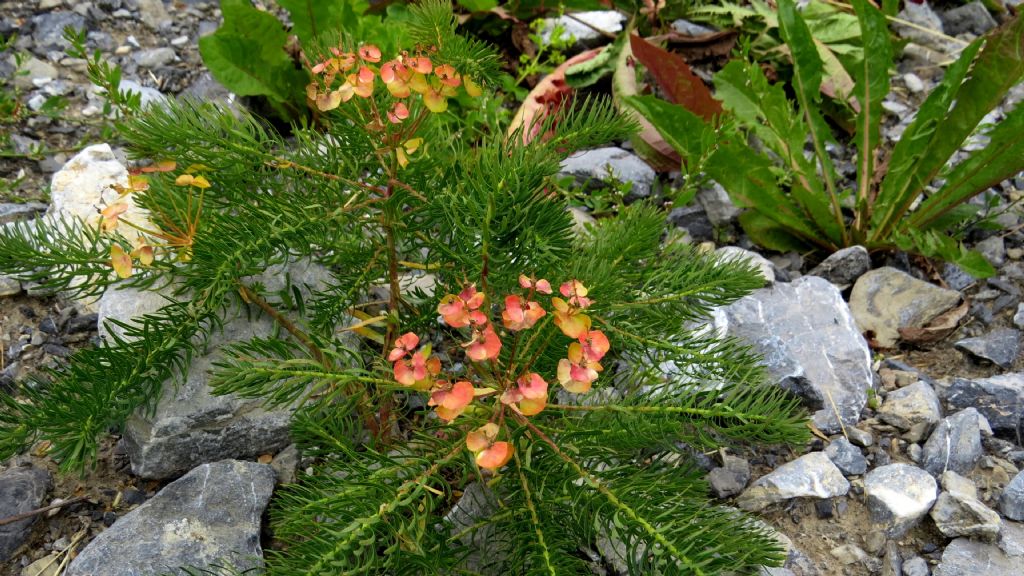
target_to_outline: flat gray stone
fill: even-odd
[[[167,47],[160,47],[137,52],[132,57],[138,65],[143,68],[153,68],[165,65],[174,61],[176,54],[173,48]]]
[[[933,388],[926,382],[920,380],[915,383],[889,392],[876,414],[879,419],[904,431],[911,430],[914,426],[923,424],[926,429],[925,434],[942,419],[942,412],[939,399]]]
[[[825,499],[845,495],[851,486],[842,473],[823,452],[812,452],[785,464],[755,481],[752,486],[741,494],[736,502],[740,508],[750,511],[759,511],[771,504],[799,497]]]
[[[1010,368],[1020,352],[1020,331],[1012,328],[998,329],[978,337],[963,339],[955,343],[955,347],[971,355],[991,362],[1005,369]]]
[[[842,289],[850,285],[870,269],[871,262],[869,252],[862,246],[852,246],[833,253],[808,273],[812,275],[822,277],[828,280]]]
[[[977,0],[944,12],[940,15],[946,35],[954,36],[965,33],[969,33],[979,37],[997,26],[996,21],[982,2]]]
[[[1000,533],[999,538],[998,546],[1007,556],[1014,557],[1024,557],[1024,523],[1005,520]]]
[[[198,467],[165,487],[152,498],[116,521],[111,527],[97,536],[70,564],[64,576],[147,576],[166,573],[178,576],[185,574],[180,568],[186,566],[201,568],[230,564],[239,569],[263,568],[260,540],[261,517],[273,490],[276,475],[269,465],[231,460],[224,460]]]
[[[1021,572],[1020,560],[1008,556],[997,546],[965,538],[957,538],[948,544],[943,553],[940,561],[934,572],[934,576],[1019,576]]]
[[[728,321],[728,335],[749,343],[764,359],[770,376],[779,386],[796,394],[814,411],[813,419],[816,426],[827,434],[838,433],[841,429],[836,411],[846,428],[855,425],[867,400],[867,390],[872,386],[871,353],[838,289],[826,280],[815,276],[804,276],[791,283],[778,283],[770,288],[760,289],[724,308]]]
[[[983,453],[981,442],[982,431],[992,433],[983,415],[973,408],[968,408],[943,419],[932,433],[923,447],[922,458],[922,467],[937,477],[949,469],[963,476],[969,474],[974,468]]]
[[[644,198],[650,195],[655,178],[655,172],[645,161],[633,153],[617,147],[605,147],[578,152],[571,155],[561,162],[561,173],[575,177],[577,181],[591,186],[607,181],[609,177],[632,185],[631,197]]]
[[[0,519],[28,512],[40,507],[46,494],[52,486],[52,479],[50,473],[43,469],[32,467],[16,467],[0,472]],[[11,559],[12,554],[28,540],[32,526],[40,516],[36,515],[0,526],[0,562],[6,562]]]
[[[1004,489],[1000,498],[999,503],[1000,510],[1007,518],[1017,521],[1024,521],[1024,470],[1016,475]]]
[[[704,207],[706,215],[712,224],[716,227],[729,226],[739,215],[742,210],[734,204],[726,191],[719,183],[712,181],[709,187],[701,189],[697,194],[697,201]]]
[[[919,556],[914,556],[904,562],[902,568],[903,572],[902,573],[903,576],[929,576],[931,573],[927,561],[923,558]]]
[[[957,305],[961,299],[960,293],[929,284],[892,267],[884,267],[864,273],[855,283],[850,296],[850,308],[860,330],[865,334],[870,333],[877,346],[887,348],[895,346],[900,337],[899,328],[922,328],[938,316]]]
[[[714,468],[706,476],[712,492],[717,498],[729,498],[743,491],[750,479],[751,473],[749,464],[745,459],[725,454],[723,461],[723,466]]]
[[[0,203],[0,226],[17,221],[36,218],[47,210],[48,205],[37,202],[28,202],[24,203]]]
[[[724,261],[744,261],[755,268],[765,280],[765,284],[769,286],[774,284],[776,279],[773,265],[770,261],[759,254],[739,247],[731,246],[725,246],[715,250],[715,255],[719,257]]]
[[[869,472],[864,478],[864,491],[872,522],[884,529],[888,537],[895,538],[901,536],[918,523],[936,501],[937,495],[937,485],[935,479],[924,470],[907,464],[897,463],[879,467]]]
[[[930,515],[939,531],[948,537],[953,538],[963,536],[988,541],[993,541],[998,537],[1001,527],[1001,521],[999,514],[989,508],[976,498],[960,493],[942,492],[931,510]]]
[[[0,297],[16,295],[22,291],[22,286],[21,282],[14,278],[4,275],[0,275]]]
[[[969,379],[955,378],[948,387],[940,389],[942,399],[952,411],[973,407],[986,417],[993,431],[1013,439],[1024,436],[1024,373],[1004,373],[985,378]]]
[[[562,30],[560,38],[567,41],[571,38],[575,38],[577,47],[588,48],[607,42],[607,38],[597,30],[615,34],[622,31],[626,17],[619,12],[610,10],[594,11],[573,12],[572,17],[566,16],[544,19],[544,26],[541,32],[542,39],[549,43],[556,26],[561,26]]]

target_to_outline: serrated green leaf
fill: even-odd
[[[857,171],[858,186],[857,199],[857,222],[866,228],[869,224],[862,215],[867,209],[875,166],[875,150],[878,146],[882,111],[881,105],[890,88],[888,72],[893,60],[887,20],[882,13],[864,0],[854,0],[853,4],[860,24],[862,40],[864,47],[864,56],[856,67],[853,74],[856,81],[855,92],[860,108],[856,123]]]
[[[710,143],[701,137],[708,127],[701,118],[681,106],[669,103],[652,96],[646,95],[623,98],[624,102],[648,119],[666,141],[685,158],[702,157],[709,152]]]
[[[927,227],[947,212],[975,195],[1024,170],[1024,156],[1021,152],[1021,136],[1024,132],[1024,107],[1019,105],[992,130],[988,132],[989,144],[984,148],[975,152],[965,160],[952,169],[945,179],[946,183],[939,191],[927,198],[909,219],[909,225],[915,227]]]
[[[976,278],[988,278],[995,274],[995,269],[982,254],[974,250],[964,250],[959,257],[956,258],[952,261],[959,266],[966,272]]]

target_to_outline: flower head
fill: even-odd
[[[530,416],[540,413],[546,405],[548,394],[548,384],[538,373],[530,373],[520,377],[517,381],[515,387],[511,387],[502,394],[501,400],[504,404],[512,406],[523,415]]]
[[[387,115],[389,121],[394,124],[399,124],[409,117],[409,111],[405,104],[401,102],[396,102],[388,112]]]
[[[571,338],[578,338],[590,330],[591,322],[590,317],[582,313],[581,309],[568,303],[560,298],[556,297],[552,299],[552,304],[554,308],[555,323],[565,335]]]
[[[508,295],[505,300],[505,309],[502,313],[502,318],[504,326],[509,329],[515,331],[531,328],[546,312],[537,302],[527,301],[521,297],[516,295]]]
[[[360,47],[358,50],[359,57],[364,61],[372,63],[378,63],[381,59],[381,50],[376,46],[371,44],[367,44]]]
[[[466,349],[466,353],[469,358],[474,361],[479,362],[486,360],[493,360],[497,358],[500,352],[502,345],[501,341],[491,325],[489,323],[484,327],[475,329],[471,341],[463,345]]]
[[[485,297],[483,293],[477,292],[474,284],[469,284],[457,295],[449,294],[442,298],[437,309],[442,316],[446,324],[454,328],[464,327],[473,324],[482,324],[486,322],[486,316],[477,310],[484,304]]]
[[[453,384],[446,381],[437,381],[427,405],[436,407],[437,415],[447,422],[451,422],[464,411],[474,398],[474,387],[469,381],[458,381]]]
[[[520,286],[525,289],[531,289],[544,294],[552,294],[552,288],[549,282],[545,279],[534,280],[533,278],[520,274],[518,281]]]
[[[467,448],[474,453],[476,462],[481,468],[496,470],[502,467],[512,458],[513,448],[510,443],[502,441],[495,441],[500,430],[497,424],[489,423],[468,434],[466,440]]]
[[[582,334],[579,338],[583,355],[588,361],[596,362],[600,361],[610,348],[609,340],[603,332],[599,330],[592,330]]]
[[[588,293],[588,289],[578,280],[572,280],[561,285],[559,290],[562,295],[569,299],[569,304],[579,308],[584,309],[590,306],[592,301],[586,297]]]
[[[593,381],[597,379],[599,372],[603,370],[601,364],[595,361],[589,361],[584,355],[581,343],[575,342],[569,345],[567,357],[560,360],[557,369],[557,376],[560,384],[567,390],[574,393],[585,393],[589,391]]]
[[[411,353],[418,346],[420,339],[414,332],[409,332],[399,337],[395,340],[394,347],[388,356],[388,360],[393,362]]]

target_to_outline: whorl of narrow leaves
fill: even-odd
[[[155,107],[122,127],[134,158],[147,160],[124,194],[150,213],[151,223],[133,222],[120,202],[98,207],[102,222],[92,229],[79,222],[47,222],[0,231],[0,271],[91,294],[113,284],[162,288],[168,304],[152,315],[111,326],[111,337],[14,395],[0,394],[0,457],[14,454],[42,439],[69,470],[93,463],[99,437],[154,401],[228,317],[266,315],[280,328],[271,336],[223,345],[209,379],[214,393],[262,399],[271,407],[294,409],[292,432],[312,472],[278,491],[270,511],[276,547],[266,552],[268,575],[407,574],[587,574],[587,550],[597,550],[637,574],[715,574],[725,570],[747,573],[782,560],[778,544],[742,514],[706,503],[706,485],[686,463],[688,453],[748,442],[799,442],[806,437],[795,398],[766,383],[755,356],[737,342],[719,340],[705,329],[710,312],[761,286],[751,267],[663,242],[664,213],[640,202],[576,235],[566,202],[548,188],[563,159],[575,150],[626,137],[634,127],[604,99],[585,100],[549,116],[540,137],[527,144],[497,127],[476,147],[462,145],[455,104],[441,114],[429,93],[493,80],[498,59],[484,44],[457,36],[450,3],[432,0],[414,6],[413,46],[386,56],[369,43],[340,47],[308,62],[318,123],[284,137],[251,115],[189,101]],[[269,267],[300,261],[328,266],[331,284],[305,297],[294,285],[273,293],[253,279]],[[474,511],[465,495],[478,495],[490,504]],[[134,245],[119,234],[128,227],[141,235]]]

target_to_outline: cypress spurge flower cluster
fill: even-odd
[[[92,465],[98,441],[173,384],[225,320],[263,315],[281,328],[275,335],[220,346],[209,380],[213,393],[263,399],[270,408],[292,410],[292,436],[310,465],[295,484],[277,489],[271,508],[272,545],[265,550],[270,575],[407,574],[590,574],[595,553],[637,575],[747,573],[783,560],[777,543],[740,512],[708,502],[706,487],[687,454],[751,442],[800,442],[806,433],[794,399],[766,381],[755,357],[735,342],[717,340],[705,328],[710,312],[761,286],[752,268],[663,241],[664,213],[641,203],[578,233],[564,202],[546,192],[568,153],[627,137],[633,127],[605,100],[577,101],[552,116],[530,143],[498,126],[470,143],[462,113],[492,97],[483,89],[498,83],[498,57],[483,43],[457,35],[449,2],[429,0],[413,6],[407,50],[389,56],[364,43],[337,43],[305,59],[315,80],[308,93],[316,121],[283,137],[252,116],[186,100],[154,108],[121,128],[133,159],[154,169],[128,193],[150,222],[137,222],[119,207],[97,206],[102,223],[43,220],[0,230],[0,272],[79,294],[95,294],[110,286],[160,290],[168,304],[136,321],[119,324],[108,339],[9,396],[0,394],[0,458],[45,442],[66,471]],[[330,282],[311,288],[288,276],[285,291],[272,291],[255,279],[269,268],[297,263],[322,266]]]

